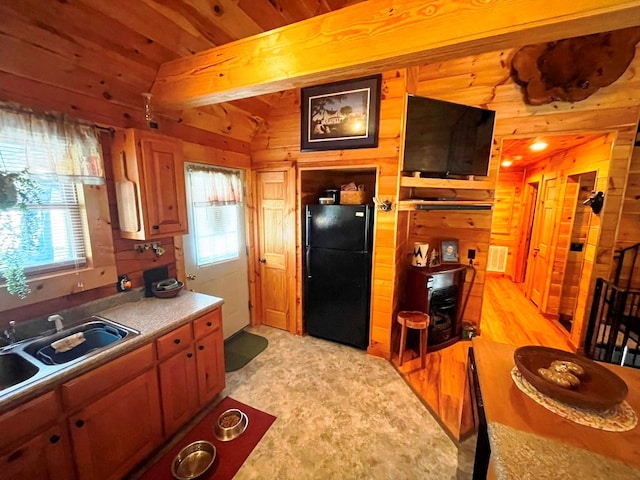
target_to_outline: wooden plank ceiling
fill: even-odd
[[[113,112],[113,116],[141,116],[143,109],[142,93],[149,92],[161,64],[257,34],[358,3],[363,0],[69,0],[61,1],[21,0],[0,0],[0,100],[17,100],[38,107],[38,96],[47,95],[63,97],[49,103],[68,113],[88,111],[92,108]],[[248,142],[280,94],[276,94],[182,111],[161,110],[153,105],[156,115],[166,116],[173,121]]]
[[[507,161],[512,162],[508,165],[502,165],[503,168],[513,171],[523,170],[531,166],[562,154],[563,152],[595,140],[606,135],[605,133],[587,135],[583,134],[569,135],[542,135],[537,137],[515,138],[508,138],[503,140],[500,152],[502,162]],[[539,150],[531,147],[537,142],[547,145]]]
[[[33,107],[60,111],[99,123],[116,126],[144,126],[142,93],[150,91],[161,65],[181,59],[267,31],[360,3],[365,0],[64,0],[54,1],[28,0],[0,0],[0,100],[13,100]],[[166,110],[151,102],[156,114],[163,120],[166,134],[175,133],[185,139],[200,139],[199,131],[212,132],[223,138],[228,149],[247,152],[249,142],[282,93],[271,93],[250,98],[183,110]],[[503,156],[527,155],[533,161],[530,153],[516,152],[527,146],[524,139],[516,139],[503,147]],[[577,141],[553,137],[551,148],[567,148]]]

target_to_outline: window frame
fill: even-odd
[[[84,219],[83,223],[87,261],[86,265],[78,270],[74,269],[38,274],[28,275],[27,282],[31,291],[24,299],[8,293],[5,281],[0,284],[0,312],[22,307],[52,299],[93,289],[116,283],[117,279],[117,271],[115,258],[108,200],[107,187],[106,183],[102,185],[78,185],[78,200]]]

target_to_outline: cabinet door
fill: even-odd
[[[161,238],[169,235],[184,234],[188,231],[187,225],[184,170],[181,144],[174,140],[148,136],[141,134],[139,144],[141,157],[138,166],[144,170],[143,188],[146,199],[146,211],[145,232],[148,238]]]
[[[212,399],[224,389],[225,383],[224,354],[222,329],[219,326],[218,329],[206,336],[196,342],[196,348],[198,379],[200,405],[202,405]]]
[[[30,401],[12,409],[0,415],[0,452],[6,451],[17,444],[29,439],[34,434],[50,425],[56,423],[57,419],[61,412],[61,408],[54,391],[50,391]]]
[[[91,480],[120,479],[140,461],[153,451],[163,441],[157,377],[155,369],[146,372],[85,407],[68,418],[78,476],[80,480]]]
[[[0,452],[0,477],[7,480],[70,480],[74,478],[73,466],[71,458],[70,445],[65,424],[53,426],[43,432],[28,439],[12,449]]]
[[[177,429],[191,419],[198,409],[199,403],[197,380],[196,360],[193,345],[191,345],[158,365],[165,437],[175,433]]]

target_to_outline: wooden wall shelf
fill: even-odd
[[[400,181],[400,187],[430,188],[459,189],[495,190],[495,181],[485,180],[460,180],[431,178],[422,178],[403,176]]]
[[[456,200],[448,201],[410,199],[408,200],[403,200],[398,202],[397,207],[399,211],[424,210],[489,210],[493,207],[492,203],[472,201],[454,201]]]

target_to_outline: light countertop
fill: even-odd
[[[506,480],[574,478],[593,480],[605,478],[609,480],[640,479],[640,424],[628,432],[609,432],[578,424],[553,413],[540,405],[519,390],[512,380],[510,373],[514,365],[513,354],[515,347],[485,340],[477,336],[472,341],[486,417],[491,448],[491,461],[495,478]],[[630,388],[626,401],[640,415],[640,370],[606,364],[601,364],[622,378]]]
[[[210,311],[222,306],[223,299],[213,296],[187,291],[182,291],[177,297],[168,299],[153,298],[142,298],[106,308],[92,313],[140,331],[140,334],[124,340],[102,351],[38,380],[27,381],[16,388],[8,389],[6,394],[0,393],[0,413],[10,409],[25,401],[41,394],[68,380],[148,343],[159,336]]]

